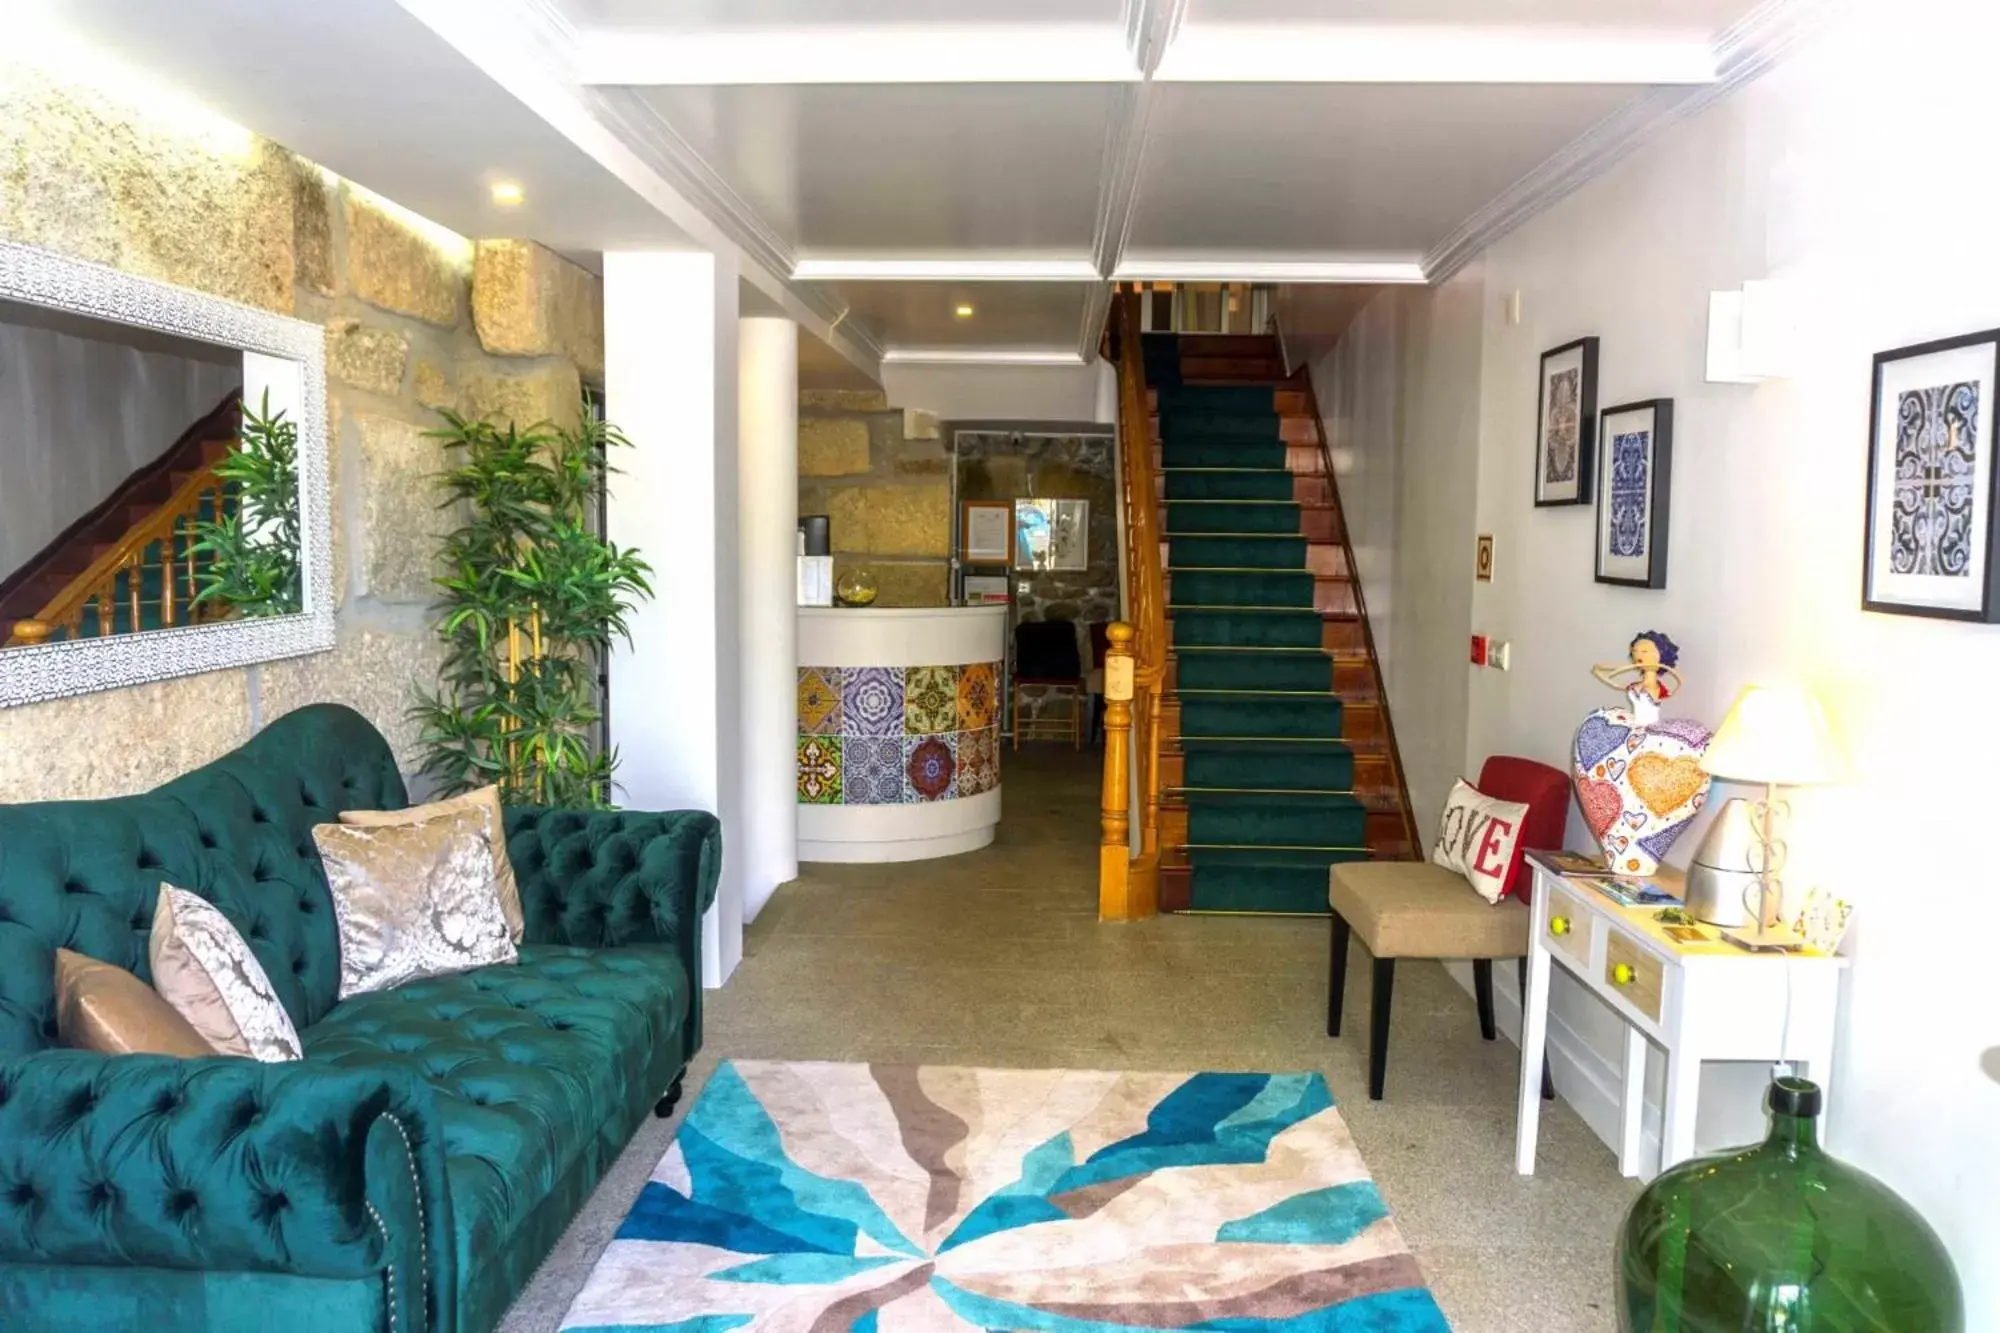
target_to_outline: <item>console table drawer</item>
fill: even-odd
[[[1607,935],[1603,981],[1610,992],[1619,996],[1635,1009],[1657,1023],[1661,1017],[1664,986],[1664,964],[1657,956],[1639,946],[1628,937],[1614,930]]]
[[[1549,890],[1550,900],[1544,929],[1550,946],[1585,968],[1589,967],[1595,917],[1583,904],[1560,890]]]

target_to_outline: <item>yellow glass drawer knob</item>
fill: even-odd
[[[1621,962],[1614,965],[1612,969],[1612,979],[1615,984],[1621,986],[1630,985],[1636,978],[1636,972],[1630,964]]]
[[[1567,916],[1554,916],[1549,923],[1549,929],[1551,934],[1559,937],[1568,935],[1571,931],[1572,925],[1571,919]]]

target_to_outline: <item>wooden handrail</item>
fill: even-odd
[[[178,598],[185,603],[192,621],[192,603],[198,589],[192,555],[184,563],[176,559],[175,539],[192,535],[204,502],[213,499],[215,513],[224,505],[226,483],[215,473],[217,460],[205,464],[184,482],[167,502],[134,525],[120,539],[68,583],[34,617],[15,622],[7,645],[43,642],[60,628],[67,627],[69,638],[81,638],[85,614],[96,602],[98,636],[111,634],[122,590],[135,629],[142,614],[141,581],[144,569],[156,565],[161,571],[160,611],[163,627],[175,624]],[[147,554],[156,543],[161,546],[158,558],[150,561]]]
[[[1158,902],[1160,771],[1159,723],[1167,657],[1163,567],[1150,408],[1148,404],[1138,303],[1128,292],[1114,296],[1112,320],[1119,382],[1118,444],[1125,527],[1127,582],[1126,622],[1113,627],[1112,649],[1107,653],[1107,756],[1101,813],[1103,826],[1100,871],[1100,919],[1129,920],[1155,915]],[[1110,688],[1129,670],[1129,706],[1121,709]],[[1138,853],[1130,851],[1130,829],[1135,818],[1140,832]],[[1136,784],[1132,780],[1131,753],[1136,753]]]

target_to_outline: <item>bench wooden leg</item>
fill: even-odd
[[[1333,913],[1330,918],[1331,926],[1331,941],[1326,1029],[1328,1037],[1338,1037],[1340,1033],[1351,927],[1339,913]]]
[[[1494,1013],[1492,962],[1489,958],[1473,959],[1474,986],[1480,1031],[1483,1040],[1490,1042],[1495,1040],[1497,1034]]]
[[[1522,1012],[1523,1028],[1522,1039],[1525,1046],[1526,1006],[1526,997],[1528,982],[1529,959],[1524,956],[1519,961],[1519,992]],[[1543,1100],[1554,1100],[1555,1094],[1549,1062],[1545,1052],[1541,1076],[1541,1096]]]
[[[1377,1101],[1382,1100],[1385,1080],[1395,962],[1394,958],[1376,958],[1373,965],[1373,1000],[1369,1057],[1369,1099]]]

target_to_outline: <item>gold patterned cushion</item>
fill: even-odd
[[[475,809],[483,814],[492,854],[493,877],[512,940],[518,944],[524,936],[524,914],[514,873],[506,851],[504,819],[498,787],[490,785],[462,795],[400,810],[384,811],[351,810],[339,813],[339,821],[344,825],[367,828],[388,827],[418,823]]]
[[[192,1025],[157,992],[127,970],[66,949],[58,949],[55,954],[54,981],[58,1039],[64,1046],[111,1055],[152,1054],[191,1057],[209,1056],[217,1053]]]
[[[162,883],[148,948],[155,989],[218,1054],[249,1057],[268,1062],[296,1060],[303,1054],[294,1025],[244,938],[215,907],[192,892]]]
[[[439,817],[376,828],[324,823],[313,828],[333,899],[340,944],[339,999],[390,988],[418,979],[463,971],[491,964],[516,962],[517,953],[495,884],[486,814],[475,807]]]

